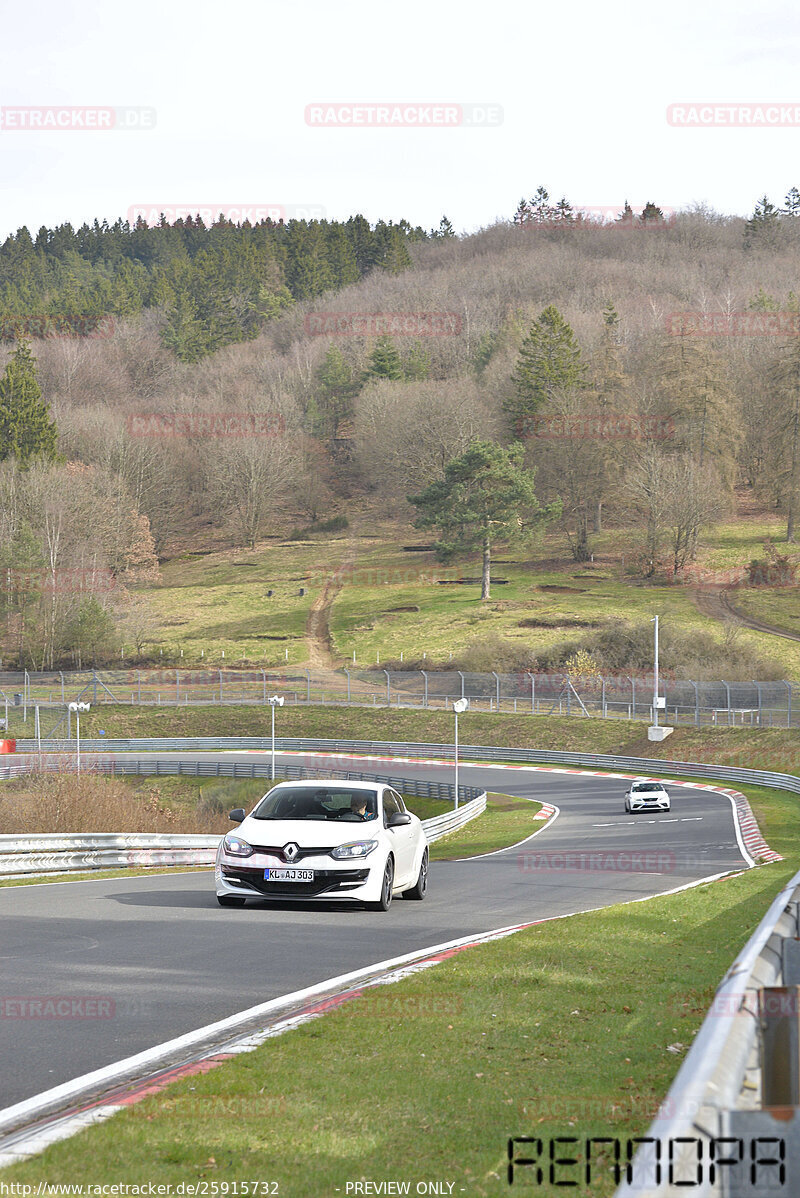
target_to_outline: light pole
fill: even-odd
[[[69,710],[76,713],[77,760],[77,773],[80,777],[80,716],[81,712],[89,712],[91,704],[83,702],[71,702],[68,706]]]
[[[654,622],[654,697],[653,701],[654,717],[654,727],[658,727],[658,709],[659,687],[659,645],[658,641],[659,621],[659,616],[655,615],[650,622]]]
[[[274,781],[275,777],[275,710],[276,706],[283,706],[284,702],[284,696],[272,695],[267,701],[271,707],[271,780]]]
[[[469,705],[469,698],[462,698],[453,702],[453,708],[455,719],[454,763],[455,763],[454,775],[455,789],[455,808],[457,811],[459,802],[458,785],[458,715],[468,709]]]

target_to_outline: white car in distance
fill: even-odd
[[[215,882],[218,904],[227,907],[242,907],[248,898],[310,901],[354,899],[377,910],[387,910],[394,896],[420,900],[426,896],[428,877],[428,843],[420,820],[406,809],[401,796],[387,784],[323,779],[280,783],[267,792],[248,815],[242,808],[230,812],[230,818],[240,826],[222,838],[216,857]]]
[[[640,811],[670,811],[670,798],[669,794],[663,785],[656,781],[633,781],[625,795],[625,810],[628,814]]]

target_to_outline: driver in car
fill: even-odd
[[[366,798],[355,794],[351,799],[351,812],[359,818],[365,820],[372,819],[372,813],[367,810],[367,802]]]

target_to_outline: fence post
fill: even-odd
[[[792,705],[792,689],[791,682],[784,681],[784,685],[787,687],[788,695],[787,718],[787,728],[791,727]]]
[[[350,671],[345,668],[344,672],[347,678],[347,702],[349,706],[351,699],[351,686]]]
[[[390,707],[391,705],[390,677],[389,671],[384,668],[384,672],[386,676],[387,696],[387,706]]]
[[[263,685],[263,701],[266,705],[267,699],[267,687],[266,672],[261,668],[262,681]]]
[[[67,739],[71,741],[71,717],[72,713],[70,708],[67,706]]]
[[[754,681],[754,685],[756,686],[758,699],[758,723],[761,727],[762,719],[762,692],[761,683]]]
[[[722,679],[721,681],[726,690],[727,718],[728,725],[730,726],[731,720],[730,685]]]
[[[461,698],[465,698],[465,690],[464,675],[461,671],[457,671],[461,680]]]
[[[699,692],[697,682],[692,682],[691,685],[693,686],[695,694],[695,726],[699,728]]]
[[[61,699],[62,705],[65,701],[64,676],[62,671],[59,671],[60,680],[61,686]]]
[[[602,691],[601,697],[602,707],[602,717],[606,718],[607,714],[606,699],[606,688],[605,679],[601,677]]]
[[[307,684],[307,694],[306,701],[310,702],[311,687],[310,672],[309,670],[306,670]]]
[[[180,684],[179,671],[176,666],[176,702],[180,703],[179,702],[180,698]]]
[[[93,702],[96,706],[97,702],[97,677],[96,670],[93,669]]]
[[[137,701],[138,705],[141,705],[141,672],[137,669]]]
[[[633,676],[629,676],[629,680],[631,681],[632,695],[632,718],[636,718],[636,702],[635,679]]]
[[[533,673],[529,672],[528,671],[528,675],[531,681],[531,713],[535,715],[535,677]]]
[[[428,677],[426,671],[422,670],[421,672],[423,676],[424,680],[425,691],[424,696],[424,707],[427,708],[428,704]]]
[[[494,671],[490,671],[495,679],[496,687],[496,696],[497,710],[500,711],[500,683],[499,674]]]

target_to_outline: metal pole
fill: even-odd
[[[141,706],[141,672],[137,669],[137,704]]]
[[[219,671],[219,700],[221,704],[223,701],[223,678],[221,668]]]
[[[535,715],[535,678],[534,674],[529,672],[528,675],[531,681],[531,713]]]
[[[454,811],[459,810],[459,713],[454,712],[455,718],[455,804]]]
[[[457,671],[461,680],[461,698],[465,698],[465,690],[464,675],[461,671]]]
[[[64,682],[64,677],[63,672],[60,671],[61,695],[61,699],[62,705],[65,701]]]
[[[180,698],[180,687],[179,672],[176,667],[176,702],[179,702]]]
[[[699,692],[697,682],[692,682],[695,694],[695,726],[699,728]]]
[[[267,688],[266,673],[262,668],[261,672],[263,685],[263,700],[265,704],[267,700],[267,696],[266,692]]]
[[[38,702],[35,706],[35,734],[37,741],[37,747],[41,766],[41,748],[40,725],[40,718],[39,705]]]
[[[389,671],[384,669],[383,673],[384,672],[386,676],[387,684],[387,706],[391,707],[390,675]]]
[[[72,713],[69,707],[67,709],[67,739],[71,741],[71,717]]]
[[[658,727],[658,712],[659,668],[659,646],[658,641],[659,619],[658,614],[653,618],[655,627],[654,634],[654,697],[653,701],[654,719],[654,726]]]
[[[306,669],[307,681],[307,702],[310,702],[311,680],[310,679],[310,671]]]
[[[756,686],[758,698],[758,723],[761,727],[762,719],[762,691],[761,684],[754,680],[754,685]]]
[[[500,711],[500,683],[499,674],[492,670],[491,672],[495,679],[496,683],[496,696],[497,710]]]
[[[792,688],[790,682],[784,682],[787,688],[788,694],[787,721],[787,727],[791,727],[792,703]]]
[[[271,706],[271,780],[275,780],[275,705],[274,702]]]
[[[97,677],[96,670],[93,670],[93,701],[95,705],[97,702]]]
[[[77,775],[80,776],[80,713],[76,712],[77,742]]]
[[[607,715],[606,698],[606,686],[604,678],[601,678],[602,690],[602,694],[601,698],[602,704],[602,713],[604,719]]]
[[[424,705],[426,709],[428,705],[428,677],[426,671],[421,671],[422,675],[423,674],[425,690],[424,697]]]
[[[348,669],[344,669],[344,672],[347,678],[347,702],[349,706],[351,699],[351,685],[350,672]]]

